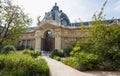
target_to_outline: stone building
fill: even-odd
[[[80,24],[81,23],[70,23],[70,21],[67,15],[61,10],[59,10],[59,8],[55,2],[55,4],[51,10],[51,11],[45,13],[45,14],[44,18],[40,21],[39,20],[39,16],[38,19],[37,27],[33,27],[29,28],[29,32],[25,33],[20,36],[21,44],[22,45],[24,45],[26,47],[30,47],[38,51],[44,50],[49,51],[53,50],[54,49],[60,49],[70,46],[72,42],[74,42],[79,39],[81,39],[87,35],[88,33],[86,29],[86,33],[84,33],[82,32],[80,26],[79,28]],[[87,28],[89,24],[89,22],[83,22],[83,23]]]

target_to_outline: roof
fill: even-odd
[[[69,27],[71,28],[76,27],[76,28],[81,26],[81,23],[79,22],[75,23],[71,23],[70,26],[66,26],[66,28]],[[117,21],[120,22],[120,19],[116,19],[112,20],[104,20],[106,21],[110,24],[111,24]],[[34,30],[38,27],[29,27],[28,31],[30,32],[34,32]],[[87,22],[83,22],[83,25],[88,26],[89,26],[90,23],[95,21],[89,21]]]
[[[119,23],[120,21],[120,19],[114,19],[112,20],[104,20],[107,22],[110,24],[111,24],[118,21]],[[80,27],[82,25],[80,23],[82,22],[78,22],[76,23],[71,23],[71,26]],[[95,21],[89,21],[87,22],[83,22],[83,25],[88,26],[89,26],[90,23]]]

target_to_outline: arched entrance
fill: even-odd
[[[43,37],[41,42],[43,43],[41,43],[42,47],[41,47],[43,51],[52,51],[55,47],[55,38],[53,36],[52,32],[49,30],[47,30],[44,34],[44,39]]]

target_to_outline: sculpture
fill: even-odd
[[[51,20],[52,19],[52,15],[51,12],[47,12],[49,13],[45,13],[45,19],[47,20]]]
[[[40,21],[41,16],[38,16],[37,18],[38,24]]]
[[[60,11],[60,13],[59,11],[57,15],[58,17],[59,26],[61,23],[61,17],[62,11]]]
[[[40,25],[40,20],[41,16],[38,16],[37,19],[38,23],[36,24]]]
[[[58,15],[59,20],[60,19],[62,12],[59,12]]]

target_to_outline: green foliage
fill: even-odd
[[[49,76],[49,68],[46,62],[43,58],[39,57],[36,59],[36,60],[29,55],[22,54],[18,54],[14,53],[16,54],[11,54],[3,55],[5,54],[0,55],[0,72],[1,70],[0,76]]]
[[[99,20],[100,21],[94,21],[96,22],[92,23],[93,27],[92,25],[88,30],[89,30],[89,34],[88,37],[87,37],[82,41],[80,41],[79,45],[80,49],[79,49],[75,46],[72,51],[71,53],[73,53],[72,56],[78,55],[77,56],[76,58],[79,59],[79,66],[82,66],[78,69],[82,70],[81,69],[85,70],[94,69],[95,69],[96,66],[97,69],[106,70],[116,70],[120,69],[119,57],[120,45],[120,24],[115,23],[110,25],[109,24],[108,22]],[[101,57],[99,61],[99,58],[95,61],[93,59],[92,59],[92,55],[88,54],[88,55],[85,53],[81,53],[81,51],[82,51],[93,54],[98,55],[100,57]],[[97,63],[90,63],[92,62],[88,60],[93,60],[93,62],[95,62],[98,61],[99,62],[98,65],[94,65]],[[90,59],[88,58],[86,57],[90,57]],[[93,57],[96,58],[94,55]],[[77,43],[76,44],[77,46]]]
[[[0,12],[1,10],[0,15],[0,26],[1,24],[3,28],[0,29],[1,30],[0,33],[0,48],[1,48],[6,45],[12,45],[16,43],[18,40],[19,42],[19,38],[20,34],[27,31],[28,25],[32,24],[31,23],[31,20],[28,16],[28,15],[24,13],[23,9],[17,5],[16,5],[10,0],[4,0],[0,1]]]
[[[96,51],[97,54],[101,54],[101,55],[105,54],[106,51],[112,50],[113,52],[113,50],[117,51],[120,50],[120,45],[119,47],[120,43],[120,39],[119,41],[120,35],[120,25],[114,24],[116,25],[106,26],[95,26],[95,27],[94,31],[96,32],[92,32],[91,39],[92,45],[93,43],[94,51]]]
[[[50,57],[53,58],[55,56],[63,57],[64,56],[63,51],[63,50],[54,49],[50,54]]]
[[[94,69],[97,67],[98,63],[100,60],[99,56],[97,55],[91,54],[93,53],[80,52],[81,53],[77,53],[75,57],[67,58],[63,60],[64,63],[71,66],[72,67],[82,71]]]
[[[63,51],[64,57],[66,57],[70,56],[70,51],[71,53],[72,49],[71,47],[66,47],[68,48],[64,48]]]
[[[58,56],[55,56],[52,58],[58,61],[61,61],[61,58]]]
[[[81,48],[80,49],[80,44],[78,40],[70,53],[70,55],[74,56],[75,53],[79,52]]]
[[[102,19],[98,19],[98,20],[91,24],[93,25],[91,31],[90,29],[90,34],[89,38],[87,38],[89,43],[93,44],[91,45],[93,46],[87,46],[87,47],[92,49],[89,49],[90,52],[98,55],[101,57],[102,57],[102,62],[99,63],[99,69],[106,70],[118,70],[120,63],[119,65],[119,61],[117,57],[114,57],[117,55],[119,58],[120,44],[120,24],[118,24],[115,22],[111,24],[108,24],[110,23],[106,21],[102,21]],[[86,48],[83,48],[83,49],[87,51]]]
[[[111,50],[104,55],[107,55],[103,57],[105,58],[102,57],[102,62],[99,63],[99,69],[106,70],[119,70],[120,68],[120,61],[119,63],[120,57],[120,51],[111,51]]]
[[[98,23],[94,25],[93,24],[93,28],[92,26],[90,31],[89,29],[90,33],[89,36],[79,43],[79,47],[81,48],[76,50],[76,49],[72,51],[73,55],[71,56],[76,56],[74,55],[78,54],[76,58],[79,59],[79,70],[87,70],[94,69],[98,68],[96,69],[107,70],[119,70],[120,68],[119,57],[120,59],[119,54],[120,56],[119,52],[120,48],[120,25],[119,25],[115,23],[116,24],[110,24],[112,25],[108,26],[107,22],[102,22],[101,20],[100,24]],[[98,57],[101,57],[99,61],[99,59],[94,61],[94,59],[92,59],[97,57],[90,55],[93,54],[100,56]],[[82,53],[80,52],[82,51],[87,52],[92,54],[88,54],[88,55],[84,53]],[[73,47],[76,48],[76,47],[77,46]],[[97,62],[98,64],[98,65],[96,64]]]
[[[14,76],[11,72],[5,71],[1,71],[1,74],[0,75],[3,76]]]
[[[102,7],[100,12],[98,14],[94,14],[93,19],[94,19],[92,23],[91,21],[91,26],[85,29],[82,29],[83,33],[84,32],[86,31],[83,31],[87,29],[89,34],[87,34],[87,36],[81,41],[76,42],[76,44],[73,48],[72,53],[71,51],[71,55],[77,59],[78,59],[79,69],[80,70],[90,70],[94,69],[109,70],[119,70],[120,68],[120,60],[119,62],[120,58],[120,24],[119,24],[116,22],[115,22],[111,24],[110,23],[110,22],[105,20],[104,16],[102,14],[105,6],[107,2],[107,0],[106,0]]]
[[[23,54],[27,54],[32,56],[34,58],[38,58],[36,57],[41,56],[41,52],[32,50],[29,50],[25,49],[24,51],[23,49]]]
[[[16,48],[16,50],[20,51],[18,50],[24,50],[25,48],[25,46],[23,45],[17,45]]]
[[[76,69],[80,69],[79,68],[78,60],[74,57],[68,57],[70,58],[66,58],[63,60],[61,61],[64,63],[67,65],[68,65]]]
[[[11,51],[15,51],[16,50],[14,46],[12,45],[6,45],[3,49],[3,53],[7,53],[6,54],[10,52]]]
[[[50,57],[53,58],[55,57],[53,56],[61,57],[65,57],[70,56],[70,53],[72,49],[69,47],[67,48],[65,48],[61,50],[55,49],[50,53]]]
[[[54,49],[50,54],[51,59],[52,58],[56,55],[57,55],[58,51],[58,49]]]
[[[95,69],[97,65],[100,61],[100,57],[97,55],[90,53],[85,52],[81,52],[76,54],[76,59],[78,59],[79,66],[79,70],[88,70]]]

